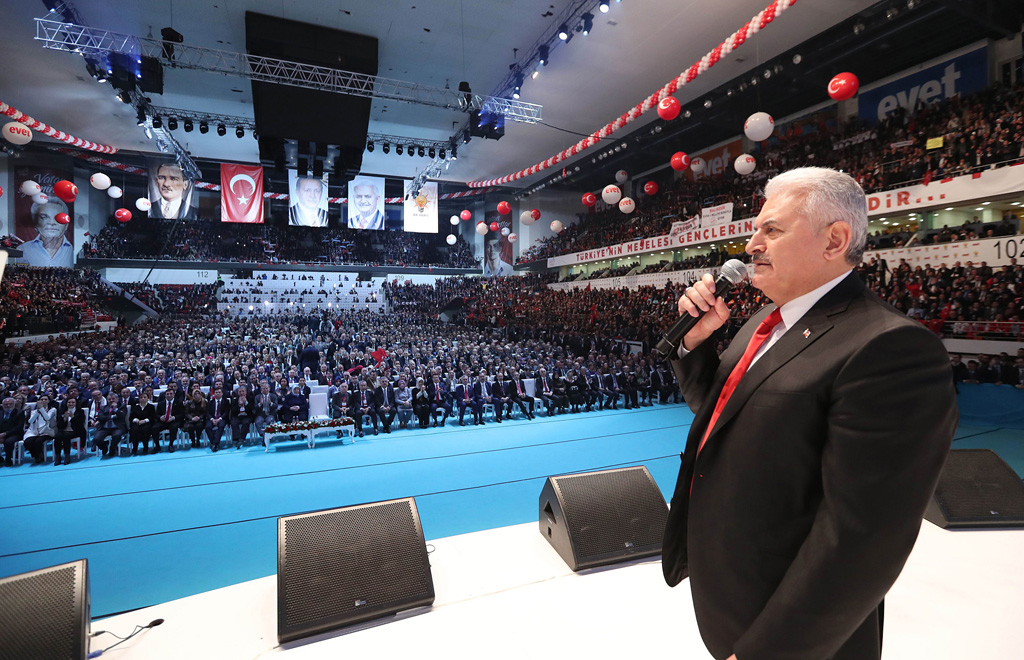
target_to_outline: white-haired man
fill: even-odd
[[[37,236],[33,240],[22,243],[20,248],[23,252],[23,260],[31,266],[42,267],[56,267],[69,268],[73,266],[74,256],[74,247],[66,237],[67,230],[72,224],[60,224],[56,218],[61,213],[68,214],[68,209],[64,202],[55,197],[51,197],[45,204],[33,203],[30,210]]]
[[[707,312],[685,338],[673,365],[685,399],[696,415],[687,440],[664,539],[663,570],[670,586],[689,576],[697,620],[703,640],[715,658],[740,660],[766,658],[873,660],[881,656],[883,599],[912,549],[959,419],[947,353],[934,335],[868,292],[853,269],[862,260],[867,228],[866,199],[860,186],[846,174],[823,168],[801,168],[781,174],[766,185],[766,200],[746,249],[755,265],[752,283],[772,301],[746,323],[719,359],[709,338],[730,317],[727,303],[714,297],[714,281],[709,275],[686,290],[678,303],[680,314]]]

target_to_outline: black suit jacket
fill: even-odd
[[[685,398],[695,414],[681,464],[663,544],[663,569],[667,583],[674,585],[689,575],[698,624],[705,643],[716,658],[783,659],[878,659],[881,640],[880,605],[915,543],[925,510],[950,446],[958,416],[948,354],[933,334],[866,291],[855,272],[830,291],[751,366],[725,407],[698,458],[697,450],[727,376],[738,362],[758,324],[773,310],[773,305],[754,314],[719,360],[709,340],[673,364]]]
[[[11,410],[7,421],[4,420],[5,411],[0,408],[0,432],[5,433],[5,440],[12,439],[16,441],[22,439],[24,433],[26,422],[26,418],[23,412],[17,408]]]
[[[175,399],[171,403],[171,408],[170,413],[173,420],[171,421],[180,424],[184,422],[184,406]],[[162,421],[167,411],[167,399],[162,397],[157,405],[157,417],[158,421]]]

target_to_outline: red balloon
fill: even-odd
[[[648,181],[644,186],[644,191],[647,195],[652,196],[656,194],[659,190],[658,184],[654,181]]]
[[[496,222],[492,222],[489,226],[490,230],[495,232],[499,231],[499,224]]]
[[[843,101],[852,98],[857,92],[859,88],[859,80],[854,74],[847,72],[843,72],[832,78],[828,85],[828,93],[831,98],[838,101]]]
[[[464,221],[469,221],[472,219],[472,215],[471,211],[467,210],[463,210],[460,214],[460,218]]]
[[[120,222],[124,223],[130,221],[132,218],[132,213],[128,209],[124,208],[120,208],[115,211],[114,215],[116,219]]]
[[[679,101],[675,97],[669,96],[661,100],[658,105],[657,110],[659,117],[666,121],[670,121],[676,118],[680,114],[681,106]]]
[[[58,198],[67,203],[71,203],[75,201],[78,193],[78,189],[76,185],[70,181],[64,180],[60,180],[54,186],[54,193]]]
[[[588,207],[592,207],[596,204],[597,198],[595,194],[591,192],[583,194],[582,201],[583,205]]]
[[[0,186],[0,197],[2,197],[4,191],[3,190],[2,186]]]
[[[70,223],[70,216],[66,213],[58,213],[55,217],[55,219],[58,223],[66,225]]]
[[[511,212],[511,208],[510,204],[506,201],[502,201],[498,203],[497,208],[498,212],[502,215],[506,215]]]
[[[530,214],[533,220],[539,220],[541,216],[541,212],[538,209],[534,208],[535,209],[531,209]]]
[[[690,165],[690,157],[684,152],[677,152],[672,157],[670,163],[672,169],[679,171],[685,170]]]

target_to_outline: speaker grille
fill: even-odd
[[[324,629],[371,618],[421,604],[427,594],[433,601],[432,579],[418,517],[412,498],[346,508],[282,519],[279,542],[279,631]]]
[[[573,502],[563,513],[570,537],[575,540],[576,554],[582,564],[589,558],[605,555],[629,553],[652,547],[660,547],[667,518],[667,508],[659,490],[644,468],[630,469],[557,477],[556,482],[564,502]]]
[[[958,450],[949,453],[940,482],[935,494],[935,498],[949,519],[984,520],[1001,516],[1024,518],[1024,489],[1017,474],[993,452],[986,450]]]
[[[34,658],[59,660],[84,658],[85,620],[83,587],[85,580],[86,563],[82,561],[11,577],[0,582],[0,659],[23,660]]]

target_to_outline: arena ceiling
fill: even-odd
[[[75,0],[75,6],[87,26],[144,36],[171,26],[183,35],[185,44],[227,50],[243,51],[247,10],[372,36],[379,40],[379,75],[438,87],[468,81],[476,94],[489,94],[508,75],[509,64],[557,30],[556,18],[570,5],[567,0],[343,0],[301,3],[269,0]],[[507,122],[501,141],[473,139],[439,179],[455,182],[498,176],[527,167],[578,141],[577,133],[590,133],[622,113],[692,64],[767,5],[767,0],[625,0],[612,3],[609,13],[596,12],[592,33],[553,47],[549,63],[534,80],[527,75],[521,100],[543,105],[544,126]],[[34,18],[45,16],[50,0],[6,0],[0,35],[5,45],[5,66],[0,69],[1,100],[67,133],[130,151],[152,152],[157,148],[136,125],[135,110],[117,100],[111,88],[90,78],[80,57],[43,48],[35,39]],[[816,36],[880,10],[875,0],[800,0],[776,21],[676,95],[682,103],[695,105]],[[250,81],[216,74],[164,68],[164,94],[151,96],[155,105],[252,118]],[[961,12],[971,1],[917,0],[930,7],[928,20],[920,19],[903,30],[900,43],[889,43],[891,57],[881,64],[898,65],[902,49],[913,49],[912,58],[930,49],[952,50],[958,41],[998,33],[998,26],[965,20]],[[647,169],[678,148],[693,149],[710,144],[719,133],[737,134],[736,117],[753,106],[749,99],[742,109],[723,115],[725,104],[662,133],[658,144],[605,161],[604,168]],[[446,141],[467,116],[458,112],[377,99],[373,100],[368,132]],[[230,129],[227,135],[174,132],[175,137],[198,159],[257,162],[259,146],[250,134],[238,140]],[[877,63],[879,50],[862,48],[805,78],[799,90],[785,92],[790,101],[824,100],[822,85],[837,67],[862,58]],[[363,155],[363,172],[412,178],[428,160],[384,154],[379,148]],[[608,175],[590,164],[590,153],[579,158],[588,165],[573,186],[590,186]],[[652,113],[628,128],[649,133]],[[766,94],[758,100],[758,109],[777,110],[770,107],[778,99]],[[905,8],[890,24],[915,20]],[[803,62],[813,65],[816,54],[808,51]],[[544,179],[536,176],[519,184],[528,186]],[[868,35],[882,45],[885,37]]]

